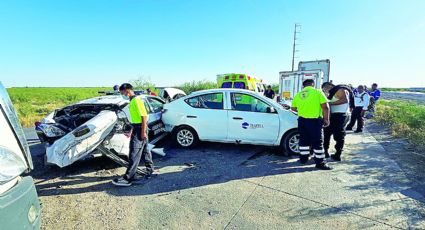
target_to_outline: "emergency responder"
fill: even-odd
[[[139,163],[140,163],[142,156],[146,167],[146,174],[149,175],[153,173],[154,169],[151,152],[147,148],[148,139],[147,132],[147,127],[148,115],[144,104],[140,98],[135,95],[132,85],[127,83],[125,83],[120,86],[119,90],[124,99],[130,99],[129,107],[130,119],[131,117],[132,130],[130,134],[130,144],[129,163],[128,167],[124,176],[113,180],[112,183],[117,186],[130,186],[135,178]]]
[[[314,80],[308,79],[303,82],[303,89],[301,92],[297,93],[292,102],[292,110],[298,112],[298,129],[300,136],[299,142],[300,158],[300,163],[304,164],[308,162],[310,151],[310,147],[313,149],[316,168],[323,170],[329,170],[331,169],[326,163],[323,147],[322,134],[322,128],[329,126],[329,106],[326,97],[322,91],[314,88]]]
[[[364,90],[364,86],[360,85],[357,89],[357,93],[355,93],[354,97],[355,107],[352,112],[351,118],[350,122],[347,127],[346,130],[352,131],[352,129],[356,122],[357,122],[357,128],[355,132],[358,133],[363,131],[364,121],[363,117],[364,117],[366,111],[368,111],[369,102],[370,98],[369,94]]]
[[[266,98],[274,99],[275,95],[275,93],[271,86],[272,85],[268,85],[267,89],[264,93],[264,96],[268,97]]]
[[[378,87],[377,83],[373,83],[371,88],[371,92],[370,90],[369,95],[373,97],[375,102],[377,102],[379,99],[381,95],[381,91],[378,88]]]
[[[381,95],[381,91],[378,88],[378,87],[377,83],[373,83],[371,89],[372,90],[368,92],[370,96],[369,106],[369,110],[365,117],[368,119],[373,118],[374,116],[375,111],[376,107],[376,104],[379,99]]]
[[[333,160],[341,161],[341,155],[343,151],[344,143],[346,134],[345,129],[348,122],[348,117],[350,110],[350,97],[354,97],[350,87],[349,86],[339,85],[336,86],[329,82],[327,82],[322,85],[322,89],[327,96],[329,101],[330,109],[330,125],[324,129],[324,149],[326,158],[330,157],[329,156],[329,151],[330,141],[332,134],[336,143],[335,148],[336,151],[334,155],[331,156]]]

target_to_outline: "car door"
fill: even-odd
[[[154,140],[165,132],[165,127],[161,119],[162,118],[162,114],[163,106],[165,102],[157,98],[153,97],[146,97],[144,101],[147,103],[149,109],[148,110],[149,115],[148,126],[149,132],[148,136],[150,141]]]
[[[223,93],[220,92],[216,93],[209,93],[195,96],[185,99],[185,102],[190,106],[186,113],[186,123],[190,126],[194,128],[198,135],[201,140],[222,141],[226,141],[227,137],[227,110],[224,109]]]
[[[273,108],[273,107],[259,97],[249,94],[233,92],[229,94],[231,107],[228,111],[228,138],[230,141],[234,141],[242,143],[273,145],[276,141],[278,137],[280,123],[278,114]]]

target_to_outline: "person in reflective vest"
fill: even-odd
[[[314,88],[314,80],[308,79],[303,82],[303,89],[298,93],[294,97],[291,108],[294,111],[298,112],[298,129],[300,136],[299,142],[300,158],[300,164],[305,164],[309,161],[310,148],[312,148],[314,155],[314,159],[316,164],[316,168],[323,170],[328,170],[332,169],[326,163],[323,145],[323,127],[329,126],[329,105],[326,97],[322,91]]]

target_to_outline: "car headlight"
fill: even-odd
[[[55,137],[62,136],[66,134],[63,130],[53,125],[47,124],[41,124],[37,127],[42,130],[44,134],[48,137]]]
[[[28,221],[32,224],[34,223],[38,216],[38,212],[36,207],[33,205],[32,204],[28,211]]]
[[[10,150],[4,147],[0,146],[0,184],[6,183],[7,182],[21,175],[27,168],[25,164],[20,157]]]

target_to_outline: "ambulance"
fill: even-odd
[[[217,75],[217,80],[218,88],[226,88],[245,89],[253,91],[262,95],[264,94],[265,90],[264,84],[263,84],[262,80],[246,74],[236,73],[231,73],[227,74],[221,74]]]

